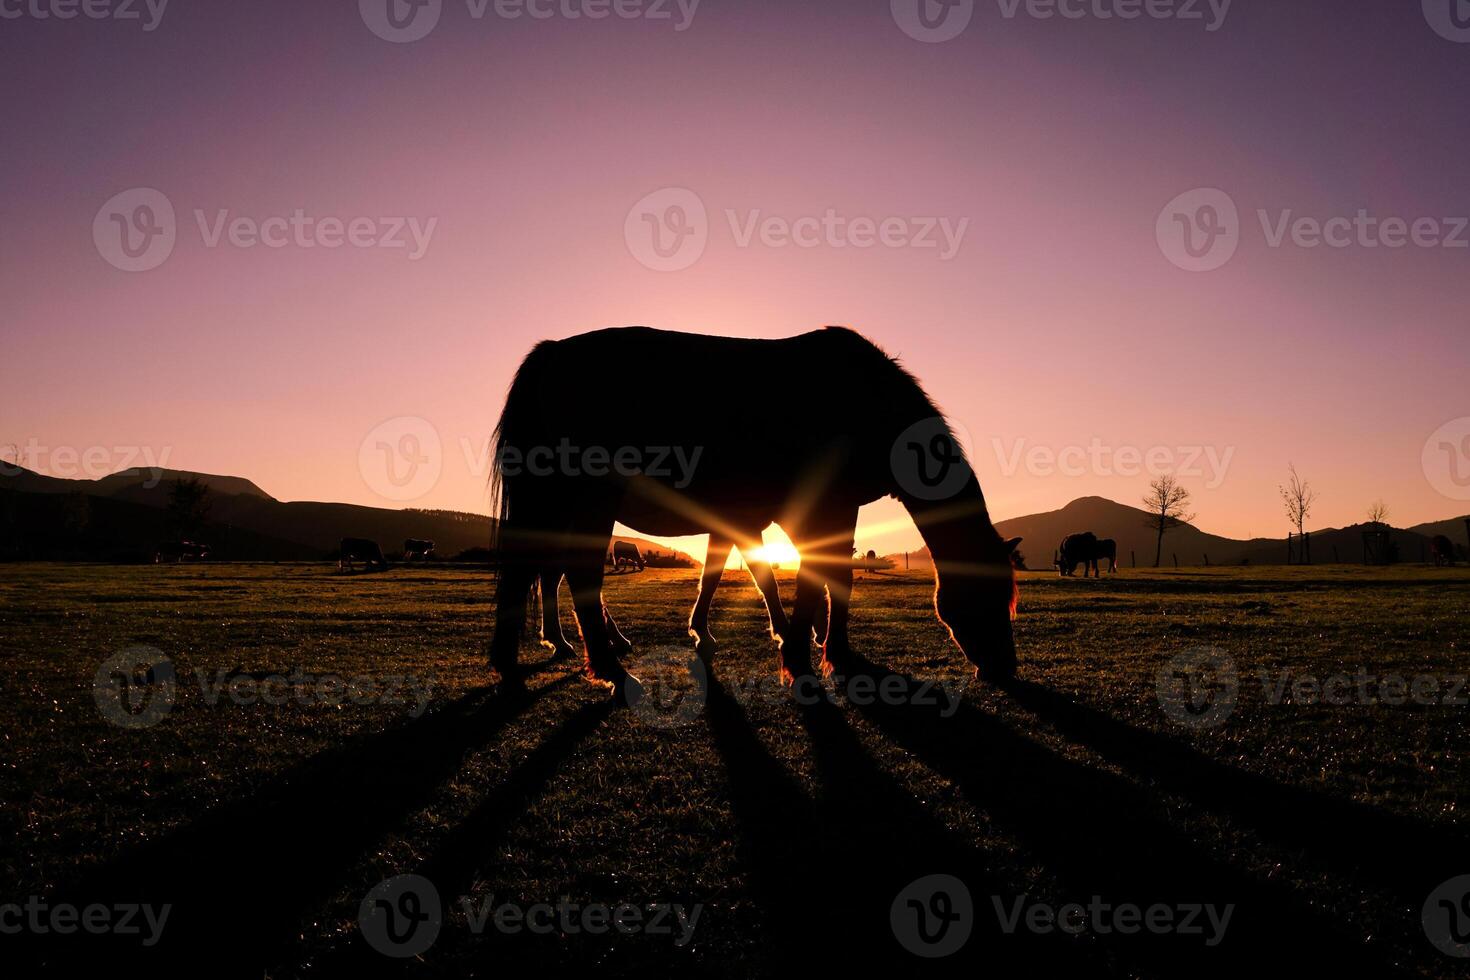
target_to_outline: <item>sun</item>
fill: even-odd
[[[793,567],[799,564],[801,560],[800,552],[789,542],[772,542],[751,550],[747,556],[747,560],[765,561],[771,564],[787,567]]]

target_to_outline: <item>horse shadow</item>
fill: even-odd
[[[167,975],[226,959],[222,971],[261,975],[300,941],[303,920],[335,893],[360,857],[431,799],[438,788],[458,771],[466,754],[492,742],[505,726],[540,699],[569,683],[574,675],[564,673],[516,699],[475,691],[421,716],[356,739],[301,762],[241,799],[212,809],[186,825],[123,854],[59,887],[51,904],[136,903],[171,906],[162,939],[153,947],[142,947],[137,936],[27,933],[11,949],[13,961],[35,967],[38,973],[124,965]]]
[[[1287,888],[1237,868],[1182,828],[1169,803],[1147,784],[1072,760],[1027,737],[964,700],[929,704],[928,686],[904,674],[871,665],[862,671],[893,694],[852,702],[858,711],[891,741],[950,782],[966,800],[1040,861],[1056,881],[1055,901],[1087,904],[1096,896],[1110,904],[1178,906],[1199,903],[1236,906],[1219,944],[1207,948],[1201,937],[1147,932],[1093,936],[1104,956],[1148,973],[1235,976],[1269,966],[1274,971],[1306,970],[1384,976],[1409,975],[1380,948],[1364,947],[1361,939]],[[1201,760],[1198,776],[1180,776],[1181,768],[1197,763],[1186,748],[1160,749],[1154,740],[1126,735],[1120,722],[1106,722],[1083,711],[1070,714],[1069,733],[1085,743],[1111,742],[1112,753],[1151,775],[1160,758],[1174,769],[1173,788],[1195,787],[1214,774]],[[1259,818],[1305,792],[1235,778],[1208,795],[1216,803],[1231,787],[1255,793],[1255,802],[1235,805],[1237,812]],[[1012,684],[1007,689],[1056,718],[1068,715],[1061,700],[1032,685]],[[1325,818],[1342,810],[1320,800],[1306,812]],[[1278,829],[1300,815],[1277,813],[1269,821]]]

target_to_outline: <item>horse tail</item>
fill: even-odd
[[[491,547],[498,566],[495,628],[490,651],[491,664],[500,672],[503,681],[518,682],[518,651],[542,563],[537,560],[538,526],[528,507],[534,499],[525,492],[520,465],[506,466],[514,452],[523,460],[526,450],[546,443],[541,392],[551,389],[554,342],[544,341],[535,346],[520,365],[507,394],[506,401],[491,442],[490,504],[492,514]]]

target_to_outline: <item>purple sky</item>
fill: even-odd
[[[0,0],[1,325],[6,349],[0,445],[18,443],[31,467],[80,476],[65,449],[118,463],[134,449],[179,468],[246,475],[278,497],[483,511],[485,475],[477,460],[517,361],[535,341],[628,322],[747,336],[783,336],[832,322],[856,327],[902,358],[969,434],[982,482],[997,518],[1054,508],[1087,493],[1135,503],[1149,480],[1129,452],[1185,467],[1202,527],[1236,536],[1285,533],[1276,488],[1291,461],[1322,493],[1313,525],[1354,523],[1381,496],[1399,525],[1464,513],[1468,492],[1421,461],[1431,434],[1470,435],[1466,319],[1470,306],[1469,47],[1435,31],[1436,4],[1237,0],[1223,17],[1200,1],[1201,20],[1100,18],[1129,0],[1088,0],[1079,18],[1036,18],[1007,0],[977,1],[967,28],[941,44],[910,38],[886,0],[709,0],[656,17],[567,18],[598,0],[557,0],[548,19],[507,18],[450,0],[422,40],[393,44],[372,32],[358,4],[171,0],[157,19],[38,18],[52,0]],[[649,269],[635,204],[664,188],[685,188],[705,210],[703,254],[676,272]],[[1238,210],[1233,255],[1212,271],[1186,272],[1166,204],[1197,188],[1218,188]],[[111,214],[136,217],[137,188],[156,189],[175,211],[173,252],[148,271],[125,271]],[[387,486],[371,462],[378,435],[408,432],[440,447],[422,486]],[[703,364],[682,377],[646,379],[681,396],[745,397],[741,381]],[[885,504],[868,510],[858,544],[889,551],[916,540]],[[1331,248],[1289,222],[1355,218],[1363,210],[1376,224]],[[1382,219],[1403,219],[1419,239],[1391,249]],[[888,226],[891,244],[869,244],[857,218]],[[783,242],[784,227],[815,235],[808,248]],[[1179,212],[1203,221],[1196,195]]]

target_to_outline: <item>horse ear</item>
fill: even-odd
[[[1016,537],[1006,540],[1005,543],[1006,549],[1008,553],[1014,553],[1023,539],[1022,537]]]

